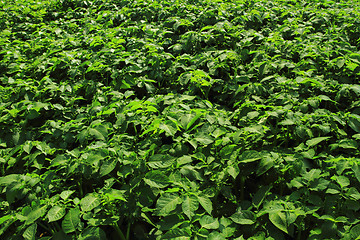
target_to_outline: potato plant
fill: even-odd
[[[357,239],[360,234],[360,13],[360,1],[304,0],[136,0],[0,0],[0,238],[12,240],[95,240],[166,239],[223,240]]]

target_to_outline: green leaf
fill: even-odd
[[[167,187],[169,184],[169,179],[166,175],[162,173],[163,172],[158,170],[154,170],[147,173],[146,174],[144,179],[145,183],[149,185],[150,187],[161,188]]]
[[[193,138],[199,143],[203,145],[207,145],[213,143],[213,141],[214,141],[210,135],[207,135],[203,133],[199,133],[201,134],[197,134],[196,137]]]
[[[358,224],[354,226],[350,229],[350,233],[351,239],[359,239],[360,233],[360,224]]]
[[[186,164],[190,163],[194,160],[190,157],[192,156],[186,155],[182,156],[177,159],[177,167],[179,167]]]
[[[195,215],[195,211],[197,210],[199,206],[199,202],[196,196],[190,195],[191,196],[187,195],[186,194],[185,198],[182,203],[182,209],[186,216],[190,219]]]
[[[274,166],[274,161],[275,161],[273,157],[269,155],[264,157],[263,157],[259,163],[257,168],[256,171],[257,176],[260,176],[265,173]]]
[[[353,187],[352,186],[346,194],[352,198],[357,201],[360,199],[360,194],[356,188]]]
[[[63,165],[67,163],[68,161],[67,157],[64,155],[57,155],[51,162],[51,164],[53,167]]]
[[[233,239],[236,240],[245,240],[245,239],[242,234],[240,237]]]
[[[89,130],[87,129],[85,129],[83,130],[77,134],[77,138],[79,141],[79,142],[83,144],[85,141],[89,133]]]
[[[268,71],[268,67],[269,65],[265,62],[261,64],[259,68],[259,71],[260,75],[263,75],[267,73]]]
[[[311,139],[307,141],[306,140],[306,144],[309,146],[307,147],[312,147],[316,145],[325,140],[329,139],[331,137],[319,137]]]
[[[248,113],[247,112],[247,116],[249,119],[253,119],[259,116],[260,114],[260,113],[256,111],[252,111]]]
[[[296,124],[293,120],[289,119],[286,119],[284,120],[280,122],[279,121],[279,125],[287,126],[296,125]]]
[[[360,134],[354,134],[355,135],[351,136],[357,140],[360,140]]]
[[[176,227],[183,223],[184,221],[183,216],[179,214],[171,214],[173,215],[166,216],[161,219],[157,224],[158,225],[160,230],[162,231],[172,229],[177,229]]]
[[[260,188],[255,194],[252,200],[253,205],[257,208],[259,208],[266,196],[272,187],[271,185],[264,185],[260,187]]]
[[[275,211],[277,212],[270,212],[269,214],[269,218],[272,223],[279,229],[284,232],[288,234],[288,223],[285,212],[279,211]]]
[[[66,213],[65,208],[58,205],[57,205],[53,207],[48,211],[47,216],[49,220],[49,222],[52,222],[57,221],[64,217]]]
[[[27,115],[27,119],[32,120],[37,118],[41,116],[41,114],[35,109],[30,109]]]
[[[107,159],[103,161],[99,171],[100,177],[102,177],[108,174],[114,170],[117,164],[117,159],[112,158],[108,158],[110,159]]]
[[[2,225],[2,224],[10,219],[14,218],[13,217],[12,215],[6,215],[0,218],[0,225]]]
[[[106,233],[99,227],[91,227],[86,229],[80,234],[80,235],[78,239],[81,240],[107,240],[106,235]]]
[[[47,209],[47,205],[41,207],[37,207],[30,212],[27,216],[27,218],[25,222],[25,225],[27,225],[31,224],[37,220],[37,219],[41,217],[45,214]]]
[[[232,178],[235,179],[236,179],[236,178],[240,172],[240,170],[237,165],[233,165],[235,166],[229,166],[227,167],[227,171]]]
[[[120,113],[116,115],[117,120],[114,125],[115,128],[119,128],[124,124],[126,120],[126,116],[122,113]]]
[[[277,204],[275,204],[271,210],[270,208],[269,214],[269,218],[270,220],[277,228],[286,233],[289,234],[289,229],[291,225],[292,224],[296,221],[297,217],[301,215],[305,215],[305,212],[299,209],[300,208],[293,210],[289,211],[285,211],[279,210],[285,208],[281,205]]]
[[[301,152],[301,155],[305,158],[309,159],[313,159],[313,157],[314,157],[316,153],[314,149],[310,149],[304,152]]]
[[[201,226],[202,227],[206,229],[218,229],[219,227],[219,222],[217,218],[214,218],[208,215],[205,215],[201,217],[199,222]]]
[[[0,236],[2,236],[6,231],[17,219],[16,218],[12,218],[10,219],[12,220],[8,219],[10,221],[6,221],[0,224],[2,225],[0,229]]]
[[[319,169],[311,169],[310,171],[303,174],[304,178],[308,181],[311,182],[309,181],[313,181],[319,178],[321,174],[321,170]]]
[[[340,191],[339,190],[334,188],[334,186],[330,186],[326,191],[325,193],[328,194],[332,194],[336,195],[340,193]]]
[[[202,174],[197,169],[197,168],[191,165],[185,165],[181,167],[180,173],[189,178],[190,179],[194,179],[194,178],[198,180],[203,181],[204,179]]]
[[[248,210],[242,210],[233,214],[230,218],[233,221],[238,224],[243,225],[251,225],[255,223],[255,214],[252,212]]]
[[[222,127],[218,128],[216,128],[211,134],[214,138],[218,138],[223,135],[227,133],[227,132],[226,128]]]
[[[238,146],[235,144],[230,144],[232,145],[227,145],[221,149],[219,154],[222,160],[223,159],[230,159],[230,157],[234,151]]]
[[[73,208],[69,210],[69,211],[65,216],[64,220],[62,222],[62,228],[65,233],[70,233],[76,231],[77,228],[80,223],[80,210],[77,208]]]
[[[61,192],[60,196],[63,200],[67,200],[70,196],[72,194],[76,191],[72,190],[66,190],[62,192]]]
[[[186,240],[190,239],[191,233],[190,229],[188,228],[173,228],[175,229],[171,229],[161,236],[161,239],[178,240]]]
[[[225,238],[222,234],[217,231],[214,231],[210,233],[207,239],[210,240],[225,240],[228,238]]]
[[[200,204],[205,210],[207,213],[211,215],[211,213],[213,209],[212,203],[210,199],[205,195],[203,194],[198,194],[200,195],[196,195]]]
[[[333,222],[337,222],[335,218],[333,216],[329,215],[321,215],[323,216],[319,217],[319,219],[325,220]]]
[[[337,223],[344,223],[348,222],[349,219],[347,217],[343,216],[340,216],[336,218],[335,221]]]
[[[303,187],[303,184],[300,177],[296,178],[295,178],[291,180],[289,186],[292,187],[299,188]]]
[[[192,139],[187,142],[195,149],[197,149],[197,147],[198,145],[196,140],[194,139]]]
[[[99,154],[94,154],[88,155],[85,157],[86,161],[86,163],[87,163],[94,166],[98,166],[100,161],[104,160],[104,156],[102,154],[98,153]]]
[[[331,179],[337,182],[341,187],[342,188],[344,188],[350,185],[350,181],[347,177],[343,176],[333,176]]]
[[[164,194],[160,196],[161,197],[157,200],[156,207],[156,212],[158,216],[165,216],[169,215],[171,211],[175,210],[177,206],[178,205],[182,203],[182,201],[178,194],[172,193],[164,193]]]
[[[338,59],[337,57],[336,65],[339,67],[337,68],[342,68],[345,62],[345,59],[341,57],[340,57]]]
[[[95,137],[95,139],[100,140],[101,140],[105,141],[107,137],[108,132],[105,126],[101,125],[99,125],[94,128],[90,128],[89,131],[89,135],[91,135]]]
[[[360,116],[356,114],[350,114],[349,117],[349,125],[355,132],[360,133]]]
[[[176,160],[177,159],[171,156],[172,155],[159,154],[155,154],[153,155],[152,155],[147,163],[150,168],[155,168],[153,169],[162,168],[169,168]]]
[[[90,193],[85,196],[85,197],[81,199],[80,204],[82,211],[86,211],[84,212],[90,211],[99,205],[100,205],[101,201],[100,200],[95,193]]]
[[[231,237],[233,236],[235,231],[236,231],[236,227],[233,225],[232,226],[233,221],[227,218],[223,217],[221,217],[220,221],[220,225],[219,229],[224,237]]]
[[[126,199],[124,195],[125,191],[126,190],[111,189],[109,189],[105,191],[105,196],[107,199],[107,200],[111,202],[111,201],[118,200],[126,201]]]
[[[352,85],[350,85],[350,89],[355,93],[356,93],[357,97],[358,96],[360,95],[360,85],[354,84]]]
[[[203,114],[202,112],[198,111],[197,111],[195,116],[191,118],[191,120],[187,123],[185,131],[186,129],[186,131],[190,130],[190,129],[193,125]],[[191,114],[190,116],[192,116]]]
[[[244,152],[243,152],[239,158],[239,161],[242,163],[247,163],[256,161],[261,159],[262,157],[261,153],[257,152],[259,151],[252,150],[248,150]]]
[[[21,175],[19,174],[9,174],[9,175],[2,177],[0,177],[0,185],[6,186],[11,184],[20,180]]]
[[[360,169],[358,165],[359,164],[354,163],[354,165],[352,167],[353,173],[354,171],[355,176],[359,183],[360,183]]]
[[[175,135],[177,131],[177,127],[176,123],[172,122],[174,121],[168,120],[166,121],[164,122],[166,123],[161,123],[159,126],[160,129],[164,130],[167,136],[173,136]]]
[[[24,232],[22,236],[23,236],[25,240],[35,240],[36,238],[37,224],[35,223],[31,225],[24,231]]]
[[[354,62],[358,64],[360,64],[360,54],[356,53],[353,53],[349,55],[349,58]]]
[[[356,140],[350,139],[344,139],[340,140],[337,146],[344,149],[358,149],[358,145]]]

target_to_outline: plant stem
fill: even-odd
[[[246,177],[245,176],[241,176],[240,179],[240,199],[243,200],[244,200],[244,193],[245,181]]]
[[[297,236],[297,240],[301,240],[301,231],[300,229]]]
[[[129,221],[126,234],[126,239],[130,239],[130,235],[129,237],[130,233],[130,231],[131,225]]]
[[[116,222],[113,226],[118,234],[120,238],[120,240],[127,240],[129,239],[125,237],[123,233],[119,227],[117,223]]]
[[[81,197],[83,197],[83,193],[82,184],[82,177],[80,177],[80,181],[78,182],[80,194]]]
[[[54,222],[55,226],[58,231],[62,231],[60,230],[62,229],[58,222]]]

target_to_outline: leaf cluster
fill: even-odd
[[[0,1],[0,238],[5,239],[85,239],[301,239],[355,239],[359,236],[360,182],[359,156],[360,134],[360,40],[359,3],[347,1],[254,0],[250,1],[166,0],[158,1],[80,0]]]

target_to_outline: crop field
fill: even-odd
[[[360,239],[360,1],[303,0],[0,0],[0,240],[140,240],[144,239],[209,240],[251,240]]]

